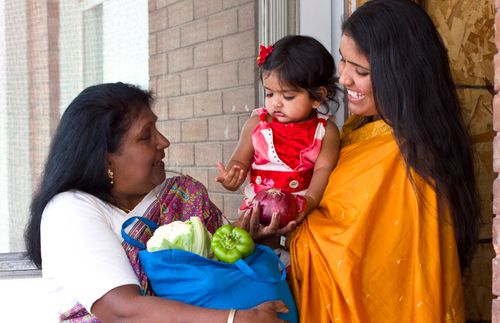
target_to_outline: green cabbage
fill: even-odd
[[[166,249],[179,249],[195,253],[203,257],[212,258],[213,254],[211,247],[211,235],[204,225],[199,217],[192,216],[188,221],[175,221],[157,228],[151,238],[146,242],[147,250],[151,252]]]

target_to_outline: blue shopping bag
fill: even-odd
[[[288,313],[278,315],[283,319],[293,323],[299,322],[295,303],[286,280],[286,271],[283,264],[270,247],[257,244],[253,254],[232,264],[222,262],[206,258],[193,253],[182,250],[171,249],[152,252],[147,251],[145,245],[133,239],[126,233],[125,228],[136,220],[142,221],[153,231],[159,226],[151,220],[141,217],[133,217],[124,222],[122,226],[122,236],[126,242],[140,249],[139,256],[143,269],[150,282],[153,291],[157,296],[182,302],[202,307],[217,309],[248,309],[266,301],[281,300],[290,308]]]

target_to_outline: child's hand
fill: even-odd
[[[219,169],[220,175],[215,178],[215,180],[223,185],[227,189],[233,191],[237,190],[245,180],[246,174],[245,170],[241,169],[241,167],[237,165],[233,165],[228,171],[225,167],[221,162],[216,162]]]

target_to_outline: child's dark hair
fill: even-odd
[[[315,39],[311,37],[299,35],[289,35],[279,40],[273,45],[273,49],[271,53],[265,60],[261,67],[260,72],[261,81],[265,74],[271,72],[276,73],[281,82],[296,89],[302,89],[307,91],[312,99],[322,100],[318,92],[319,87],[325,87],[327,91],[326,99],[336,102],[337,87],[336,69],[333,57],[321,43]]]

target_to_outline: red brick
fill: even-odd
[[[208,31],[208,38],[211,39],[227,35],[232,34],[238,31],[238,14],[236,8],[221,12],[215,15],[209,16],[207,25]]]
[[[191,119],[182,121],[181,126],[182,142],[194,142],[205,141],[208,136],[208,126],[207,119]],[[196,154],[196,145],[195,148],[195,160],[197,159]]]
[[[207,40],[207,19],[203,19],[181,26],[181,46],[187,46],[198,43],[203,42]]]
[[[224,188],[221,184],[215,181],[215,177],[219,176],[219,170],[215,167],[211,168],[209,168],[208,173],[209,180],[208,185],[208,187],[210,194],[215,193],[228,193],[229,191]]]
[[[222,0],[194,0],[194,15],[195,19],[211,15],[221,10],[222,8]]]
[[[148,3],[148,11],[151,12],[156,10],[156,0],[149,0]]]
[[[254,58],[256,53],[255,35],[255,31],[254,29],[248,31],[228,36],[223,39],[223,58],[224,62],[230,61],[243,58]]]
[[[182,96],[178,97],[170,98],[168,101],[169,119],[185,119],[193,117],[193,100],[192,96]]]
[[[157,52],[161,53],[169,51],[180,47],[180,28],[176,27],[174,28],[169,28],[157,33],[156,43]]]
[[[239,85],[251,85],[254,87],[259,85],[258,76],[258,71],[255,57],[252,57],[238,61],[238,75]]]
[[[149,55],[154,55],[157,53],[157,49],[156,34],[150,33],[149,36]]]
[[[242,130],[244,125],[248,119],[250,115],[250,114],[248,115],[240,115],[238,118],[238,129],[240,134],[241,134],[241,130]]]
[[[495,75],[494,76],[494,83],[495,91],[498,92],[500,91],[500,53],[496,53],[494,56],[494,60],[493,62]],[[500,34],[500,30],[499,28],[497,34]]]
[[[499,298],[495,298],[492,302],[492,323],[500,323],[500,300]],[[498,0],[497,1],[498,3]]]
[[[238,31],[244,31],[249,29],[253,29],[255,26],[255,22],[257,15],[255,8],[254,1],[239,7],[238,10]]]
[[[170,120],[168,121],[162,121],[158,122],[158,130],[168,139],[171,144],[173,143],[177,143],[181,141],[181,121],[177,120]]]
[[[233,7],[242,5],[252,1],[246,0],[223,0],[223,7],[224,9]]]
[[[209,119],[209,140],[212,141],[220,140],[223,141],[238,140],[238,133],[239,135],[238,126],[238,116],[220,116],[218,117],[214,117]]]
[[[183,168],[182,171],[184,174],[189,175],[197,180],[207,187],[209,178],[208,177],[208,170],[207,168],[197,167],[190,167],[186,168]]]
[[[492,261],[492,291],[494,295],[500,295],[500,257],[496,256]]]
[[[176,166],[194,166],[194,145],[190,143],[174,143],[168,148],[169,152],[169,166],[175,167]]]
[[[162,8],[171,4],[179,0],[157,0],[156,3],[156,8]]]
[[[217,162],[218,161],[222,161],[223,154],[222,153],[222,144],[218,143],[213,143],[205,142],[203,143],[199,143],[195,144],[195,162],[196,166],[200,166],[215,167]]]
[[[492,102],[493,108],[493,130],[498,131],[500,131],[500,93],[498,94],[496,94],[493,98],[493,104]],[[500,74],[496,74],[498,75],[499,78],[500,76]]]
[[[211,67],[208,70],[208,87],[210,90],[226,88],[234,87],[238,82],[238,66],[237,62]]]
[[[162,8],[164,9],[160,9],[150,12],[149,17],[149,33],[154,32],[165,29],[168,26],[167,21],[167,8]]]
[[[222,97],[221,92],[217,91],[213,92],[205,92],[198,94],[194,96],[194,117],[217,115],[222,114]]]
[[[500,199],[500,178],[496,177],[493,183],[493,196],[495,197],[499,197]],[[495,214],[500,214],[500,209],[496,210],[493,210]]]
[[[150,76],[156,76],[167,73],[167,55],[163,53],[156,55],[150,55],[149,64],[149,70]]]
[[[189,69],[193,67],[193,47],[186,47],[179,49],[175,50],[168,53],[168,69],[169,73],[173,73]]]
[[[499,49],[500,49],[500,11],[497,11],[495,14],[495,40],[496,48]]]
[[[224,114],[248,113],[254,109],[255,105],[255,90],[254,86],[240,87],[242,88],[228,89],[223,91],[223,108]]]
[[[237,145],[237,142],[232,142],[228,143],[224,143],[223,146],[223,162],[226,166],[234,152]]]
[[[179,75],[175,74],[173,75],[163,75],[159,76],[157,84],[157,95],[160,97],[167,97],[176,96],[180,94],[180,79]]]
[[[165,98],[157,98],[153,106],[154,111],[160,121],[166,120],[170,119],[168,117],[168,100]],[[156,95],[156,92],[152,94]]]
[[[493,171],[499,173],[500,173],[500,135],[498,134],[494,137],[493,142]]]
[[[209,196],[211,201],[222,211],[223,209],[223,194],[211,192],[209,192]],[[213,178],[209,178],[209,182],[214,182],[214,180]],[[224,223],[227,223],[224,221],[223,219]]]
[[[219,39],[215,39],[217,40],[202,43],[198,45],[194,48],[194,67],[202,67],[222,63],[222,41]]]
[[[181,94],[190,94],[202,92],[207,90],[207,70],[203,69],[197,69],[186,71],[181,74]]]
[[[225,194],[224,197],[224,209],[223,211],[225,216],[232,222],[237,220],[238,218],[238,210],[242,203],[243,199],[243,194]]]
[[[493,219],[492,231],[493,245],[495,252],[497,256],[500,256],[500,216],[495,216]]]
[[[193,20],[194,16],[194,9],[192,0],[182,0],[168,7],[168,22],[170,27],[186,23]]]

